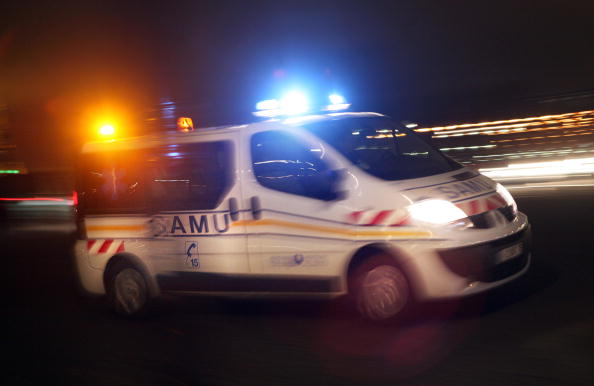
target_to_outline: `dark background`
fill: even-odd
[[[540,103],[543,99],[594,90],[594,3],[590,1],[415,1],[379,2],[319,1],[313,2],[241,1],[90,1],[43,2],[11,1],[3,4],[0,19],[0,93],[9,107],[12,133],[20,155],[30,169],[67,167],[74,149],[91,136],[93,116],[109,110],[126,117],[126,125],[138,132],[146,131],[139,116],[165,98],[193,108],[194,119],[199,126],[246,121],[257,100],[276,96],[285,87],[297,85],[307,91],[337,90],[348,97],[356,110],[372,110],[428,125],[578,110],[584,106],[564,103]]]
[[[0,103],[8,106],[10,140],[17,145],[17,160],[24,160],[37,186],[24,188],[6,177],[0,193],[20,195],[24,192],[64,194],[77,147],[92,136],[96,115],[120,115],[127,131],[147,131],[143,118],[165,99],[193,108],[195,121],[199,126],[245,121],[257,100],[276,96],[285,87],[299,85],[305,90],[338,90],[353,102],[353,109],[379,111],[426,126],[586,110],[594,107],[594,3],[590,1],[425,1],[207,2],[89,1],[62,2],[3,1],[0,5]],[[590,385],[593,378],[592,248],[592,186],[584,183],[573,192],[549,187],[538,193],[527,188],[517,202],[530,219],[534,230],[533,266],[524,277],[490,293],[467,299],[424,305],[413,318],[400,325],[377,328],[360,324],[334,303],[182,300],[165,305],[163,311],[147,321],[126,322],[112,315],[101,301],[80,296],[72,254],[73,229],[71,205],[26,205],[9,201],[6,217],[0,216],[0,252],[4,256],[1,305],[4,363],[0,384],[94,384],[313,385]]]

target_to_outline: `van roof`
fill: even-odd
[[[141,136],[90,142],[85,143],[82,148],[82,153],[90,153],[108,151],[157,147],[161,145],[181,143],[190,143],[199,141],[203,136],[216,135],[235,132],[242,130],[260,129],[267,126],[272,128],[282,126],[299,126],[305,124],[342,119],[360,117],[382,117],[386,115],[373,112],[342,112],[340,113],[314,114],[278,119],[273,119],[245,124],[198,128],[194,131],[190,133],[186,133],[175,131],[169,131]]]

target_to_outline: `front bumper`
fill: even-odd
[[[504,237],[477,243],[461,247],[443,247],[413,254],[407,262],[406,267],[412,281],[416,296],[420,300],[433,300],[460,297],[482,292],[502,285],[520,276],[528,270],[531,258],[531,229],[527,220],[517,231]]]
[[[490,283],[503,280],[522,271],[528,264],[531,247],[531,230],[529,225],[527,227],[512,235],[492,241],[471,246],[458,248],[439,250],[438,255],[442,262],[451,272],[472,282],[481,282]],[[516,248],[520,253],[514,256],[507,258],[501,256],[506,252],[510,250],[510,248]]]

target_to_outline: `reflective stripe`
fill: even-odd
[[[350,236],[381,236],[418,237],[420,238],[433,236],[430,231],[421,230],[381,231],[383,230],[367,231],[361,231],[338,228],[291,222],[281,220],[269,219],[263,219],[261,220],[250,220],[234,222],[231,226],[266,226],[273,225],[296,229],[300,229],[321,232],[339,234]]]
[[[113,242],[112,238],[107,240],[105,240],[101,246],[98,251],[98,253],[105,253],[109,248]]]
[[[369,224],[365,224],[368,225],[381,225],[386,218],[390,215],[391,215],[393,211],[389,210],[382,210],[377,214]]]
[[[90,254],[101,254],[110,252],[110,250],[114,253],[119,253],[125,251],[125,243],[123,240],[105,239],[92,239],[87,241],[87,249]]]

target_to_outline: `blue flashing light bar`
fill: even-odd
[[[274,99],[265,100],[261,101],[256,104],[256,111],[252,114],[259,117],[270,118],[280,116],[293,116],[303,114],[309,112],[311,108],[308,97],[302,92],[297,90],[293,90],[283,96],[280,100]],[[328,96],[330,104],[327,105],[321,110],[326,111],[336,111],[348,109],[350,105],[342,95],[341,95],[335,93]]]
[[[337,94],[332,94],[328,96],[330,103],[333,105],[345,104],[346,103],[346,99],[341,95]]]

